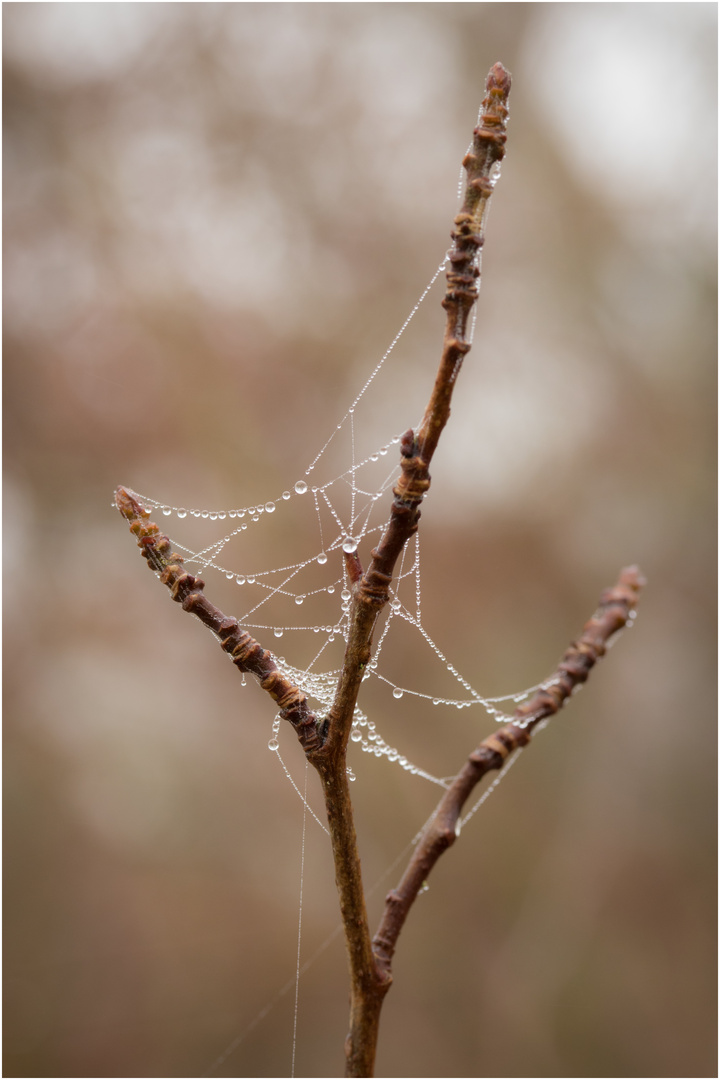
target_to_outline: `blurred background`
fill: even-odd
[[[547,676],[624,564],[639,562],[649,581],[637,620],[568,708],[536,741],[438,866],[401,936],[381,1029],[378,1076],[716,1076],[715,412],[716,394],[716,4],[4,4],[5,502],[5,1076],[289,1076],[294,992],[257,1019],[295,972],[303,807],[267,747],[273,713],[266,695],[241,681],[210,636],[179,610],[149,574],[110,500],[118,482],[177,506],[234,507],[273,497],[297,480],[399,329],[448,247],[459,173],[490,66],[500,59],[513,74],[508,153],[492,203],[475,342],[437,459],[422,525],[424,625],[462,674],[487,695],[525,687]],[[386,762],[356,755],[357,824],[374,925],[402,866],[384,875],[435,805],[438,789]],[[341,1076],[348,998],[343,945],[338,937],[300,980],[296,1076]],[[381,733],[430,772],[451,773],[493,725],[474,710],[395,710],[387,688],[371,705]],[[378,415],[388,436],[416,423],[436,367],[444,323],[439,290],[430,295],[398,348]],[[337,926],[337,902],[325,835],[310,820],[305,852],[302,960],[310,958]],[[247,565],[291,561],[302,532],[280,523],[247,539]],[[410,686],[428,653],[411,638],[394,653],[396,682]],[[231,613],[238,588],[208,572],[208,595]],[[301,788],[305,765],[287,735],[283,753]]]

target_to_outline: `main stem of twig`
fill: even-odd
[[[336,880],[351,975],[351,1001],[350,1034],[346,1042],[346,1075],[352,1077],[372,1076],[376,1051],[379,1015],[383,999],[391,981],[390,975],[378,971],[372,949],[348,781],[342,752],[336,762],[327,761],[317,765],[322,782],[334,860]]]
[[[488,201],[492,193],[498,165],[504,155],[510,75],[497,63],[488,76],[480,124],[474,133],[472,151],[465,156],[467,180],[463,207],[455,219],[447,276],[448,288],[442,304],[448,314],[442,356],[431,396],[418,432],[407,431],[401,442],[401,474],[395,487],[390,519],[378,547],[372,551],[369,569],[363,574],[358,563],[348,568],[353,594],[348,638],[342,671],[328,717],[324,747],[307,755],[321,774],[326,800],[351,978],[350,1030],[346,1042],[346,1077],[374,1076],[374,1063],[381,1006],[392,980],[389,965],[378,964],[371,947],[352,813],[345,772],[347,747],[360,685],[371,654],[373,632],[378,615],[387,602],[396,563],[404,547],[419,525],[420,506],[430,486],[429,466],[448,417],[453,390],[463,359],[471,348],[467,338],[467,321],[478,294],[479,254],[483,244]]]

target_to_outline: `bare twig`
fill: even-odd
[[[609,639],[625,626],[636,606],[640,590],[645,583],[637,567],[623,569],[616,585],[602,593],[597,611],[584,627],[581,636],[566,651],[555,672],[529,700],[515,710],[514,719],[491,734],[474,750],[440,801],[416,847],[400,885],[388,894],[381,924],[373,940],[373,947],[379,968],[389,975],[397,940],[411,906],[438,859],[459,837],[461,811],[472,790],[487,773],[500,769],[510,753],[528,744],[533,729],[543,720],[560,710],[572,693],[585,682],[592,668],[605,653]]]
[[[253,674],[278,705],[281,716],[292,724],[306,752],[310,752],[321,745],[318,722],[314,712],[309,709],[306,696],[277,666],[272,655],[245,631],[240,629],[237,619],[225,616],[204,594],[205,581],[185,571],[183,557],[172,550],[171,542],[149,518],[150,514],[142,505],[136,495],[122,486],[115,491],[115,502],[123,517],[130,522],[130,531],[135,535],[142,554],[150,567],[170,590],[172,597],[183,609],[197,616],[218,638],[222,647],[230,656],[240,671]]]
[[[333,702],[326,718],[317,718],[301,689],[279,668],[270,652],[204,596],[204,581],[185,571],[183,560],[131,490],[117,488],[116,501],[149,564],[184,609],[196,615],[214,633],[239,670],[253,674],[278,705],[281,716],[292,724],[307,756],[319,773],[324,793],[350,971],[351,993],[350,1029],[346,1042],[346,1076],[372,1077],[382,1003],[392,981],[391,962],[399,934],[416,895],[440,856],[456,839],[462,806],[485,773],[499,768],[513,750],[526,744],[540,721],[558,710],[604,652],[609,637],[626,623],[642,582],[636,567],[623,571],[617,586],[603,594],[598,612],[586,625],[579,640],[568,649],[554,676],[524,705],[517,708],[513,720],[483,741],[473,752],[448,789],[419,842],[398,888],[389,894],[380,928],[371,944],[346,768],[347,747],[360,685],[372,652],[372,637],[379,613],[388,601],[397,559],[418,526],[421,504],[430,486],[429,468],[441,434],[449,417],[452,394],[464,357],[470,349],[467,332],[468,319],[478,294],[479,258],[483,244],[487,207],[505,150],[510,74],[498,63],[489,71],[479,127],[474,132],[472,149],[463,162],[468,175],[464,201],[453,230],[444,306],[447,316],[442,355],[431,396],[419,429],[407,431],[401,441],[401,466],[387,526],[365,572],[356,552],[343,554],[352,593],[345,657]]]

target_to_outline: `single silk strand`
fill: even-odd
[[[298,937],[296,970],[292,1052],[291,1077],[295,1078],[295,1071],[297,1040],[298,1010],[299,996],[299,985],[301,972],[300,963],[302,931],[302,920],[305,848],[307,813],[307,788],[309,764],[306,758],[303,802],[304,806],[303,815],[300,882],[298,922]]]

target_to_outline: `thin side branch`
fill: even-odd
[[[591,670],[606,651],[609,640],[625,626],[635,609],[644,580],[637,567],[633,566],[621,571],[617,584],[602,593],[597,611],[585,625],[579,638],[568,648],[554,673],[528,701],[516,709],[513,720],[490,735],[475,749],[444,795],[419,841],[400,884],[387,895],[384,912],[378,931],[373,940],[373,948],[379,969],[389,975],[398,937],[414,901],[440,856],[455,842],[460,832],[461,811],[472,791],[487,773],[499,769],[511,753],[529,743],[533,729],[542,721],[559,711],[573,692],[585,682]]]
[[[149,566],[169,589],[173,600],[181,604],[183,609],[195,615],[217,636],[224,651],[228,653],[238,670],[254,675],[279,707],[281,716],[292,724],[307,754],[317,749],[322,745],[317,716],[309,707],[306,696],[277,666],[271,653],[266,650],[249,634],[240,628],[237,619],[226,616],[204,594],[205,581],[185,571],[183,556],[173,551],[170,539],[149,519],[150,515],[133,492],[120,486],[115,493],[115,504],[123,516],[130,524],[130,531],[136,536],[138,545]]]

